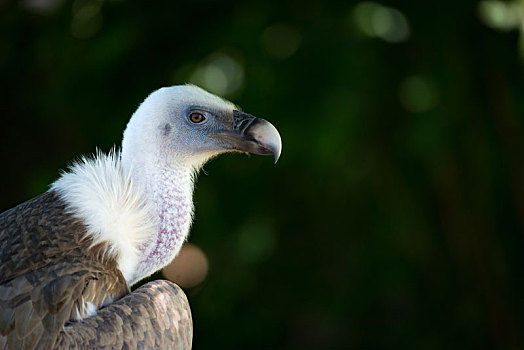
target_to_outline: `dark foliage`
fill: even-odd
[[[196,219],[190,240],[202,247],[210,259],[211,272],[203,285],[187,291],[193,310],[195,329],[194,349],[256,349],[261,348],[310,349],[379,347],[408,349],[523,348],[524,242],[524,83],[517,32],[495,32],[480,21],[476,1],[399,1],[383,3],[402,12],[352,1],[218,1],[188,2],[75,0],[0,2],[0,89],[1,102],[0,155],[2,160],[0,204],[2,211],[44,191],[73,158],[118,144],[128,118],[144,97],[158,87],[192,81],[221,92],[252,114],[268,119],[278,127],[283,139],[283,154],[276,167],[269,157],[230,155],[212,161],[201,175],[196,190]],[[370,37],[369,26],[387,40]],[[410,29],[401,37],[405,17]]]

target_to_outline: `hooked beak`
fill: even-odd
[[[263,155],[273,155],[276,163],[280,157],[282,145],[280,136],[276,128],[270,123],[263,119],[255,117],[249,114],[234,110],[233,113],[233,133],[228,133],[227,137],[233,149],[240,151]]]

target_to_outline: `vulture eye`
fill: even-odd
[[[206,119],[204,115],[202,113],[194,112],[189,115],[189,117],[190,121],[194,123],[201,123]]]

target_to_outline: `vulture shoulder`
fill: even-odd
[[[191,349],[192,343],[192,319],[188,301],[183,291],[174,283],[162,280],[157,280],[142,286],[132,293],[113,303],[99,310],[97,314],[81,321],[68,324],[61,332],[56,346],[61,349],[95,348],[100,349]]]

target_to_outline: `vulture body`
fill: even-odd
[[[187,298],[177,285],[164,281],[155,281],[130,293],[129,286],[165,266],[177,255],[189,232],[193,213],[192,194],[195,175],[207,160],[223,152],[235,151],[274,155],[277,161],[281,150],[280,135],[270,123],[242,112],[233,104],[192,85],[185,85],[159,89],[146,98],[131,118],[124,133],[121,153],[100,154],[76,163],[54,183],[47,192],[0,214],[0,349],[105,348],[190,348],[192,339],[192,320]]]

